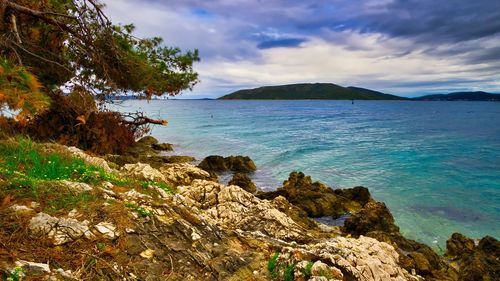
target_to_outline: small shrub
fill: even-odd
[[[277,265],[277,260],[279,256],[279,252],[275,252],[274,254],[268,262],[267,266],[268,270],[273,278],[277,278],[278,272],[276,271]]]

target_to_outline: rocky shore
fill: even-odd
[[[38,144],[41,151],[68,155],[82,159],[88,165],[99,167],[102,175],[97,180],[91,175],[80,181],[61,180],[39,182],[39,188],[55,189],[59,193],[87,199],[74,204],[59,204],[39,196],[23,197],[4,177],[0,178],[1,195],[0,216],[0,277],[4,280],[301,280],[317,281],[338,280],[500,280],[500,244],[493,236],[475,240],[456,233],[448,239],[445,256],[438,255],[427,245],[405,238],[401,233],[386,205],[373,199],[368,189],[363,187],[335,190],[299,172],[292,172],[280,188],[271,192],[260,191],[251,180],[250,174],[258,168],[250,158],[242,156],[208,156],[195,167],[190,156],[162,156],[160,150],[172,150],[172,145],[159,143],[151,136],[140,140],[124,155],[91,156],[76,148],[52,144]],[[331,226],[318,223],[313,217],[346,217],[343,225]],[[218,182],[220,172],[235,173],[228,185]]]

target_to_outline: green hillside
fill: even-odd
[[[303,84],[295,84],[275,86],[260,87],[260,88],[240,90],[221,97],[218,99],[258,99],[281,100],[306,100],[310,99],[325,100],[403,100],[404,98],[392,95],[382,93],[366,89],[353,87],[344,87],[330,83],[305,83]]]

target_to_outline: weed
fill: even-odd
[[[296,264],[294,263],[289,265],[285,268],[284,275],[284,281],[293,281],[295,277],[294,276],[294,272]]]
[[[22,277],[23,273],[23,269],[20,267],[16,267],[10,274],[7,278],[6,280],[9,281],[20,281]]]
[[[163,182],[149,181],[142,181],[141,180],[140,185],[143,189],[146,189],[150,187],[151,186],[156,186],[170,194],[173,194],[172,188],[167,184]]]
[[[106,244],[101,242],[98,242],[96,245],[97,249],[100,251],[104,251],[106,247]]]
[[[142,207],[137,208],[136,210],[141,217],[148,217],[152,215],[151,211],[148,210]]]
[[[148,217],[152,215],[151,211],[148,210],[142,207],[140,207],[133,203],[127,203],[124,205],[128,208],[135,210],[140,215],[138,216],[144,217]]]
[[[274,254],[268,262],[267,266],[268,270],[273,278],[277,278],[278,274],[277,270],[276,272],[277,264],[277,260],[279,256],[279,252],[275,252]]]

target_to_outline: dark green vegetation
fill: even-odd
[[[317,83],[313,84],[297,84],[263,87],[252,89],[240,90],[219,98],[220,99],[260,99],[283,100],[296,100],[307,99],[330,100],[404,100],[405,98],[378,92],[366,89],[353,87],[343,87],[335,84],[327,83]]]
[[[500,101],[500,94],[495,94],[479,91],[475,92],[458,92],[446,94],[425,95],[421,97],[415,98],[415,100],[430,101]]]
[[[307,83],[303,84],[296,84],[273,86],[261,87],[253,89],[246,89],[237,91],[219,98],[225,100],[237,99],[260,100],[407,100],[430,101],[500,101],[500,94],[494,94],[483,92],[460,92],[445,94],[428,95],[415,98],[407,98],[358,87],[343,87],[335,84],[327,83]]]

